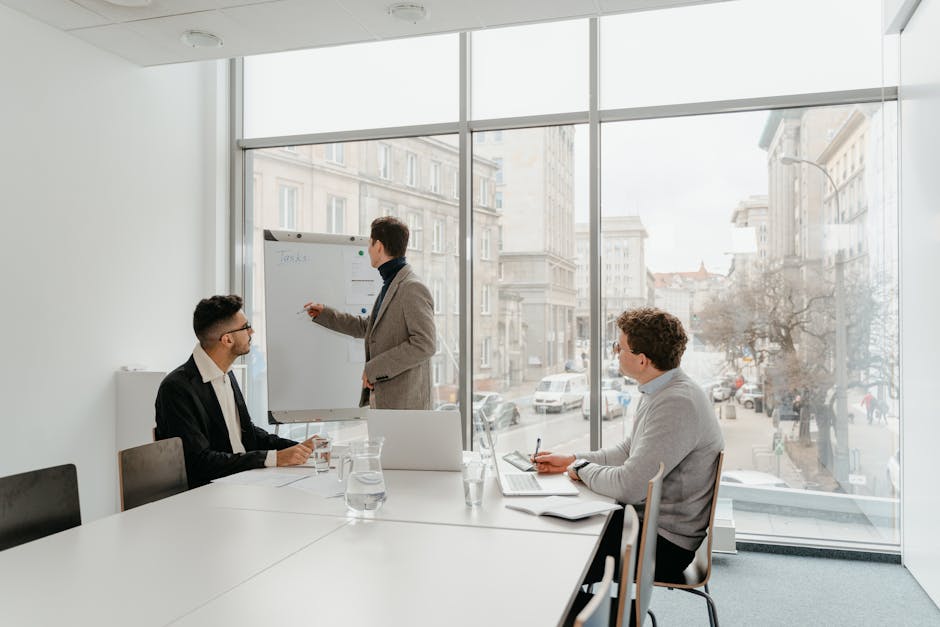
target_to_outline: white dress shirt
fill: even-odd
[[[245,453],[246,451],[241,439],[241,426],[230,379],[227,372],[223,372],[198,343],[193,351],[193,355],[195,363],[204,383],[211,383],[213,389],[220,406],[228,432],[233,453]],[[276,450],[268,450],[265,462],[266,467],[276,466]]]

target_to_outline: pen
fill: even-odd
[[[541,443],[541,438],[539,437],[538,436],[535,451],[533,455],[533,460],[535,459],[538,454]]]

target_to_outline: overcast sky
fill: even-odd
[[[881,0],[743,0],[613,16],[601,19],[601,108],[610,109],[873,87],[896,81],[881,68],[895,68],[896,38],[881,44]],[[757,147],[766,112],[605,124],[602,140],[602,207],[606,214],[638,214],[648,230],[647,265],[653,272],[692,271],[704,260],[709,270],[724,273],[730,262],[730,215],[736,204],[751,194],[766,194],[767,155]],[[246,61],[246,137],[262,137],[456,121],[459,87],[458,35],[448,34],[249,57]],[[587,110],[587,19],[476,31],[472,39],[473,117],[481,119]],[[576,217],[587,218],[586,128],[579,126],[576,141]]]

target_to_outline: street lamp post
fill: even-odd
[[[835,477],[843,486],[848,478],[848,426],[846,357],[847,353],[845,298],[844,287],[844,254],[841,245],[836,252],[835,268],[835,362],[834,366],[836,383],[835,396],[835,421],[836,445],[834,465]],[[789,156],[783,156],[779,159],[785,166],[803,163],[818,169],[826,176],[833,188],[837,220],[842,220],[838,187],[828,171],[825,167],[813,161]]]

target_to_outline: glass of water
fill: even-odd
[[[463,485],[466,505],[472,507],[478,506],[482,504],[482,500],[484,479],[484,464],[479,460],[474,460],[463,462],[462,469]]]
[[[313,450],[311,455],[317,473],[327,472],[329,469],[330,458],[332,449],[332,442],[327,438],[320,437],[313,440]]]

